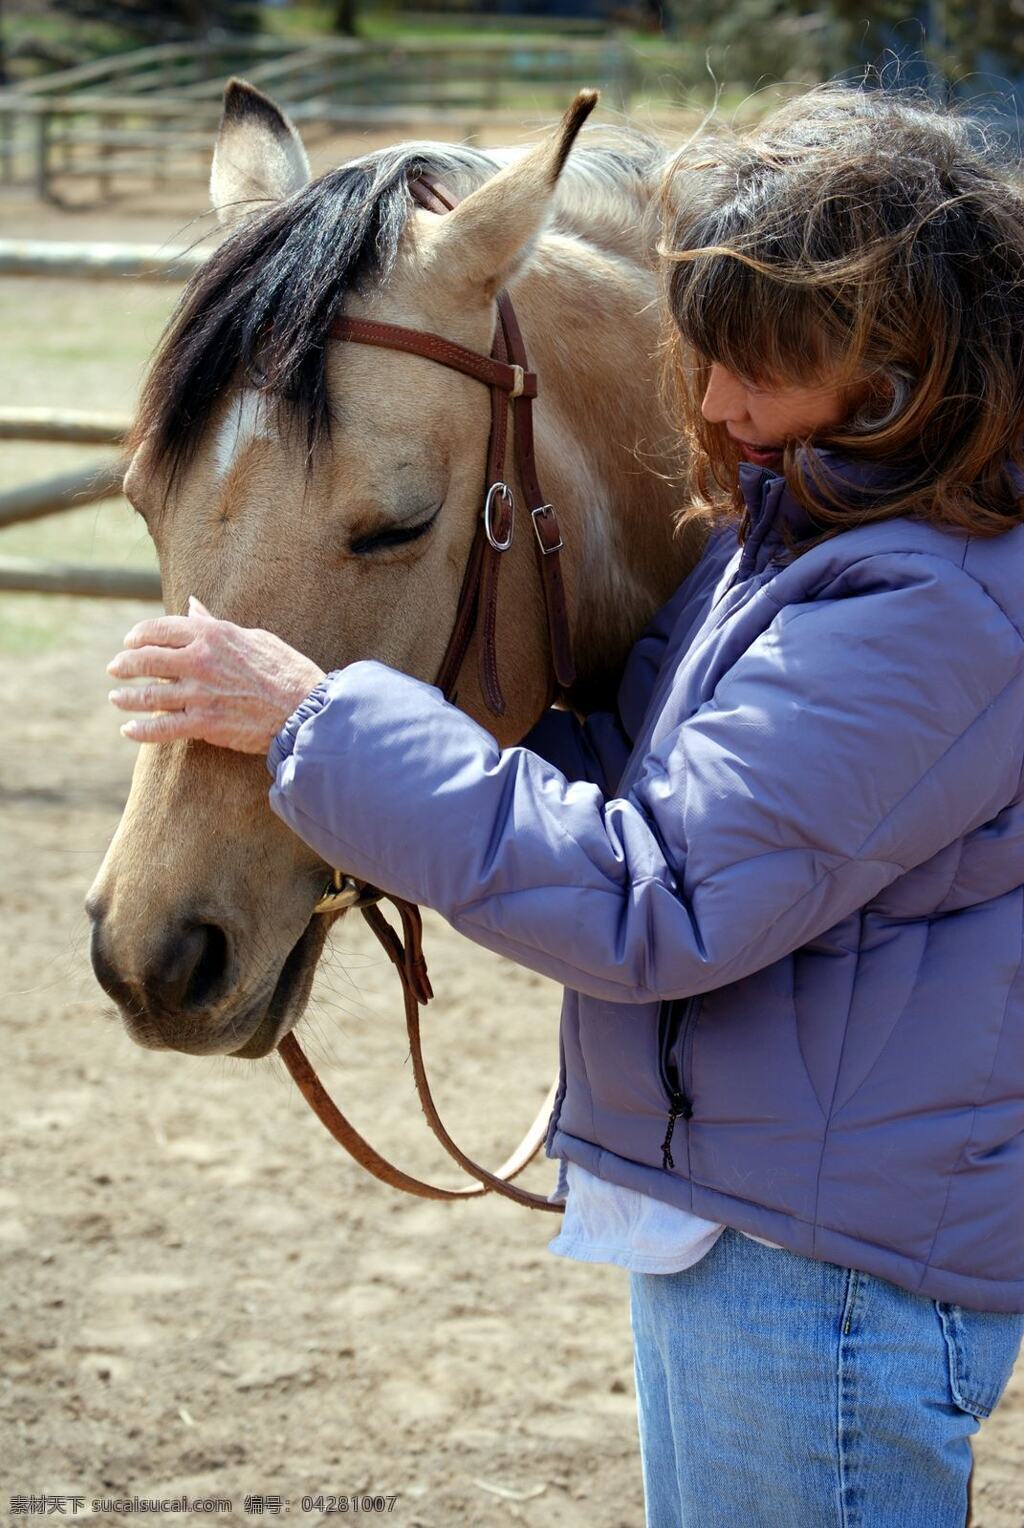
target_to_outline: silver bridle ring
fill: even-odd
[[[494,550],[501,552],[507,551],[513,541],[515,506],[514,497],[508,485],[502,481],[497,481],[490,486],[487,493],[483,513],[484,528],[487,539]],[[492,524],[492,512],[494,501],[497,497],[504,499],[509,511],[509,525],[506,540],[498,540],[495,536]]]

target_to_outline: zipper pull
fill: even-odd
[[[670,1150],[670,1146],[676,1119],[681,1117],[688,1120],[692,1117],[692,1104],[685,1094],[675,1090],[671,1095],[671,1106],[668,1116],[668,1125],[666,1135],[661,1147],[663,1155],[663,1167],[667,1169],[674,1169],[674,1162]]]

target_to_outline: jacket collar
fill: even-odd
[[[794,497],[784,477],[772,469],[743,461],[739,465],[739,483],[746,507],[748,526],[739,567],[740,576],[761,571],[770,560],[786,551],[785,531],[796,544],[830,529],[825,522],[816,520]],[[859,505],[865,508],[876,502],[878,493],[897,485],[900,469],[892,464],[854,460],[827,448],[802,447],[795,454],[796,465],[813,501],[824,502],[811,474],[815,467],[834,491],[841,492],[855,514]],[[1008,460],[1005,468],[1016,491],[1024,497],[1024,468]]]

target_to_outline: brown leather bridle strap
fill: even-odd
[[[357,1163],[383,1183],[417,1197],[448,1200],[473,1199],[500,1184],[502,1194],[530,1207],[563,1212],[564,1204],[544,1202],[511,1184],[511,1180],[536,1156],[538,1137],[542,1139],[556,1096],[557,1078],[553,1083],[534,1121],[519,1147],[490,1177],[490,1182],[477,1182],[451,1187],[433,1185],[405,1172],[384,1158],[351,1124],[328,1093],[293,1035],[289,1033],[277,1047],[287,1068],[308,1103],[332,1136],[344,1147]],[[458,1161],[460,1153],[435,1114],[432,1125],[447,1138],[448,1148]],[[482,1178],[487,1169],[478,1168],[473,1176]]]
[[[451,632],[447,649],[435,680],[437,686],[448,699],[455,701],[455,682],[460,671],[477,624],[480,581],[486,537],[478,531],[474,536],[467,561],[458,601],[456,618]]]
[[[489,708],[494,715],[504,715],[506,704],[500,683],[497,659],[497,615],[498,581],[504,554],[511,542],[514,529],[515,502],[511,490],[505,482],[505,463],[508,434],[508,408],[506,395],[496,387],[491,389],[491,421],[486,478],[486,492],[483,523],[477,528],[477,537],[481,542],[481,563],[477,604],[478,645],[480,686]],[[493,352],[503,359],[508,354],[503,328],[499,323],[494,335]]]
[[[537,476],[531,404],[539,389],[536,375],[529,367],[525,344],[509,294],[503,289],[496,298],[498,317],[490,357],[463,347],[435,334],[373,320],[339,316],[328,331],[334,338],[399,350],[448,366],[491,387],[491,426],[484,511],[474,536],[459,597],[456,619],[436,682],[454,700],[454,682],[474,633],[479,630],[480,689],[492,714],[502,715],[506,709],[498,674],[496,645],[498,561],[512,541],[515,507],[510,489],[504,492],[508,401],[512,402],[517,462],[521,485],[535,535],[535,550],[544,598],[552,683],[547,700],[571,686],[575,678],[570,625],[560,558],[563,543],[555,511],[545,499]],[[458,200],[433,177],[423,173],[409,185],[414,196],[426,209],[442,213],[453,209]]]
[[[437,335],[370,320],[339,316],[329,331],[334,338],[403,351],[443,364],[490,386],[491,418],[483,514],[474,534],[460,590],[455,620],[436,680],[448,700],[455,700],[455,684],[474,633],[479,633],[480,688],[493,714],[505,711],[496,660],[496,614],[501,557],[511,544],[516,504],[505,478],[508,403],[511,399],[519,478],[535,530],[537,558],[544,596],[552,675],[548,700],[575,679],[568,614],[559,559],[562,543],[555,512],[541,494],[534,453],[531,400],[537,395],[537,377],[529,369],[522,335],[508,293],[497,297],[498,319],[490,357],[468,350]],[[308,1103],[330,1132],[366,1170],[385,1183],[420,1197],[464,1200],[492,1190],[529,1207],[561,1214],[565,1207],[510,1182],[534,1157],[542,1144],[557,1092],[558,1076],[521,1144],[494,1173],[475,1162],[452,1140],[434,1104],[422,1052],[419,1008],[433,997],[422,948],[420,909],[401,898],[389,897],[402,919],[404,939],[397,936],[376,905],[379,895],[364,887],[368,899],[357,904],[400,975],[415,1083],[424,1114],[444,1149],[478,1182],[444,1189],[405,1173],[381,1156],[356,1130],[326,1092],[293,1033],[283,1038],[277,1049]],[[452,210],[457,200],[425,172],[409,186],[422,207],[440,213]]]
[[[537,379],[534,373],[466,348],[429,331],[419,331],[384,322],[342,315],[334,320],[328,331],[330,337],[413,354],[437,362],[493,387],[499,388],[512,397],[521,395],[535,398],[537,391]]]
[[[410,191],[416,201],[427,210],[440,214],[452,211],[461,199],[445,187],[441,183],[433,174],[421,167],[408,183]]]
[[[532,1161],[543,1139],[557,1092],[557,1076],[520,1145],[494,1172],[480,1166],[457,1146],[439,1116],[430,1090],[422,1050],[419,1019],[419,1002],[427,1000],[416,980],[404,978],[411,966],[427,978],[419,942],[419,913],[415,905],[392,899],[402,916],[406,935],[404,944],[375,907],[363,908],[364,915],[403,977],[402,986],[415,1081],[421,1104],[433,1131],[449,1153],[477,1182],[453,1187],[440,1187],[408,1174],[381,1156],[349,1121],[324,1088],[293,1034],[286,1035],[277,1048],[301,1092],[327,1129],[362,1167],[383,1182],[421,1198],[452,1200],[475,1198],[491,1189],[526,1206],[561,1213],[565,1205],[553,1203],[510,1182]]]
[[[523,491],[533,524],[536,550],[545,602],[551,666],[556,687],[569,688],[575,680],[575,669],[567,604],[559,554],[563,544],[558,522],[552,506],[546,502],[539,482],[535,457],[531,400],[525,395],[513,402],[514,424],[517,464]],[[526,365],[526,349],[515,313],[507,293],[501,292],[498,297],[498,307],[510,355]]]

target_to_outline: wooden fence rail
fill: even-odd
[[[178,250],[156,245],[99,243],[80,244],[49,241],[0,239],[0,276],[57,276],[96,280],[120,277],[181,282],[192,274],[209,256],[208,250]]]
[[[0,528],[87,506],[118,495],[121,490],[127,463],[120,459],[52,477],[0,493]]]
[[[131,423],[129,416],[116,413],[101,413],[35,408],[17,408],[0,406],[0,440],[63,442],[83,444],[120,444],[127,434]]]
[[[209,149],[201,137],[213,138],[225,78],[236,72],[272,92],[300,123],[363,132],[368,126],[445,124],[462,137],[475,137],[483,123],[505,118],[522,127],[552,120],[581,85],[600,86],[611,109],[627,111],[636,94],[678,105],[680,87],[698,83],[693,57],[687,50],[634,46],[616,32],[599,37],[529,36],[513,42],[483,35],[470,42],[439,43],[425,38],[386,42],[335,38],[289,40],[229,36],[206,44],[164,44],[59,72],[0,91],[0,181],[34,184],[39,196],[52,197],[57,177],[96,176],[104,193],[119,173],[152,176],[155,182],[180,173],[193,178],[207,174]]]
[[[161,599],[161,583],[159,573],[150,570],[94,566],[0,556],[0,591],[63,594],[91,597],[128,599]]]
[[[160,575],[154,570],[112,567],[0,556],[0,591],[134,599],[161,598]],[[0,493],[0,528],[95,504],[121,493],[127,461],[114,459]],[[0,440],[88,444],[121,444],[128,432],[131,420],[123,414],[0,406]]]
[[[144,70],[158,82],[166,69],[175,69],[185,62],[197,73],[209,64],[222,67],[225,60],[237,56],[248,59],[262,55],[277,57],[300,45],[285,39],[236,34],[213,39],[168,42],[117,53],[19,83],[11,87],[11,91],[27,95],[65,93],[85,86],[104,87]]]

